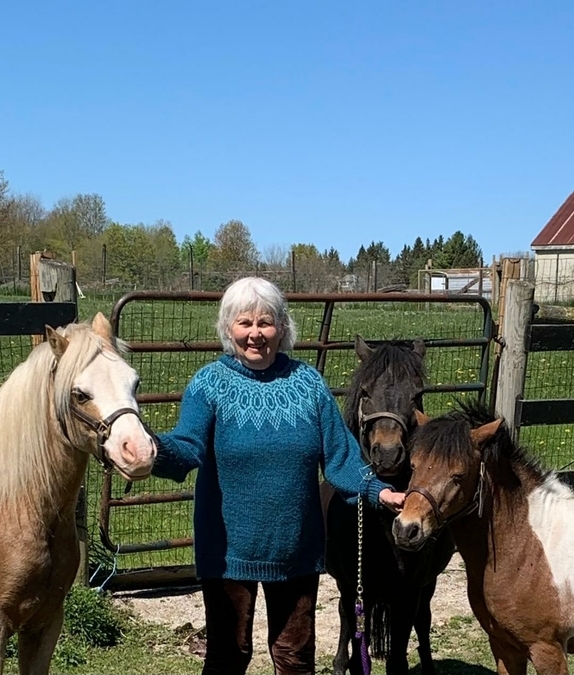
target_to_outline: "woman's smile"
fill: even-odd
[[[282,336],[282,329],[276,325],[274,317],[267,313],[249,312],[243,312],[236,317],[231,327],[230,337],[234,347],[235,355],[244,365],[252,369],[261,370],[267,368],[274,362]]]

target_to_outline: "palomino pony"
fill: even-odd
[[[25,675],[47,675],[52,655],[62,627],[64,598],[74,579],[80,561],[75,522],[75,505],[90,453],[109,467],[114,466],[124,478],[130,481],[148,477],[156,452],[154,441],[141,422],[135,397],[138,375],[122,358],[107,319],[99,312],[91,325],[73,324],[57,331],[47,327],[48,340],[34,349],[26,361],[18,366],[0,389],[0,511],[2,515],[0,548],[0,673],[4,664],[6,642],[13,633],[18,633],[20,674]]]
[[[362,580],[366,623],[365,637],[376,657],[386,658],[387,675],[405,675],[408,671],[407,648],[413,624],[419,639],[419,651],[423,675],[434,674],[429,638],[431,619],[430,601],[434,592],[437,576],[446,566],[454,550],[449,534],[445,532],[436,543],[416,553],[405,553],[396,548],[391,531],[394,514],[386,508],[374,509],[364,507],[363,513]],[[407,440],[416,425],[416,406],[420,399],[424,381],[424,343],[418,339],[413,346],[402,343],[386,343],[374,350],[368,347],[361,337],[356,336],[355,350],[361,362],[353,380],[346,402],[346,423],[360,443],[365,460],[382,479],[400,490],[406,489],[410,475],[410,465],[407,452]],[[331,496],[326,509],[326,527],[327,531],[326,570],[336,579],[340,594],[340,633],[338,650],[333,663],[335,675],[344,675],[348,668],[352,675],[363,674],[360,640],[355,635],[355,602],[357,595],[358,551],[357,540],[358,510],[323,484],[324,505]],[[353,647],[349,660],[349,641]]]
[[[557,675],[569,673],[565,653],[574,634],[574,492],[551,473],[543,471],[535,460],[514,443],[505,425],[477,405],[463,407],[461,412],[430,420],[421,415],[411,448],[412,476],[403,511],[396,520],[393,529],[397,545],[414,551],[437,534],[444,523],[449,523],[457,546],[466,564],[469,600],[474,613],[488,635],[499,675],[526,675],[528,659],[532,662],[538,675]]]

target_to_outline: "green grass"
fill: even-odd
[[[190,627],[184,627],[173,630],[160,626],[132,619],[119,646],[111,649],[88,648],[83,654],[85,661],[77,666],[69,666],[65,660],[57,656],[52,665],[52,672],[64,675],[156,675],[163,672],[172,675],[196,675],[201,672],[202,660],[189,652]],[[480,628],[474,617],[455,617],[444,624],[433,628],[431,632],[431,644],[437,675],[494,675],[496,671],[486,635]],[[331,672],[333,654],[317,658],[317,675],[325,675]],[[420,675],[418,656],[414,644],[409,653],[410,674]],[[15,658],[9,658],[4,672],[11,674],[18,672]],[[383,675],[385,671],[382,662],[373,662],[373,675]],[[253,671],[255,675],[270,675],[272,669],[270,665]],[[574,669],[574,657],[569,659],[570,668]],[[528,673],[533,675],[535,670],[529,665]]]

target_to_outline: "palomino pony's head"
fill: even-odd
[[[157,450],[151,436],[142,425],[135,396],[139,381],[137,373],[122,357],[119,351],[121,343],[113,338],[110,324],[102,313],[98,313],[90,327],[84,324],[71,324],[61,333],[47,327],[48,341],[53,352],[54,392],[55,413],[69,439],[76,448],[87,449],[105,463],[110,462],[126,480],[136,480],[147,477],[150,473]]]
[[[397,546],[409,550],[419,550],[431,536],[444,526],[475,511],[481,512],[485,488],[485,465],[498,461],[501,448],[505,450],[513,447],[506,427],[501,427],[502,420],[489,417],[483,409],[469,406],[461,412],[452,413],[432,420],[417,411],[418,427],[413,437],[410,448],[410,457],[412,473],[403,510],[395,520],[393,526],[393,532]],[[483,423],[476,426],[477,413],[482,415]]]
[[[25,361],[16,368],[0,390],[0,425],[3,431],[0,437],[0,462],[3,468],[0,478],[0,497],[15,494],[33,471],[38,486],[50,487],[57,458],[77,450],[93,454],[106,463],[113,465],[126,480],[136,480],[148,477],[157,451],[152,436],[142,425],[135,396],[138,380],[137,372],[121,357],[122,343],[113,337],[109,322],[100,312],[91,324],[73,324],[57,330],[47,327],[48,341],[38,346]]]
[[[415,412],[420,405],[425,376],[424,363],[425,347],[423,340],[415,340],[413,344],[394,342],[385,343],[375,349],[370,348],[360,336],[355,337],[355,351],[361,362],[355,374],[346,400],[345,417],[347,424],[360,443],[364,458],[379,476],[386,477],[397,475],[406,467],[407,453],[406,448],[409,435],[416,426]]]

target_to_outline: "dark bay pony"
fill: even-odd
[[[73,582],[79,564],[79,552],[75,521],[75,506],[90,454],[95,454],[109,469],[113,465],[126,480],[137,480],[149,476],[156,453],[154,441],[141,422],[135,397],[138,375],[120,354],[121,344],[113,338],[108,320],[100,312],[91,324],[73,324],[57,331],[47,327],[48,341],[37,346],[26,360],[15,369],[0,389],[0,512],[2,516],[0,545],[0,673],[4,664],[6,643],[11,634],[18,633],[19,649],[19,672],[23,675],[47,675],[52,655],[62,626],[64,598]]]
[[[417,549],[437,533],[443,523],[451,518],[450,528],[466,566],[469,601],[475,615],[488,635],[499,675],[523,675],[527,674],[527,661],[531,661],[538,675],[559,675],[568,673],[566,654],[574,639],[574,492],[553,474],[542,470],[535,460],[514,443],[505,425],[478,405],[462,406],[462,411],[431,420],[421,415],[411,450],[413,472],[404,509],[395,522],[393,529],[397,544],[409,550]]]
[[[446,566],[454,550],[450,535],[445,531],[434,544],[414,553],[403,552],[395,546],[391,531],[394,514],[386,508],[374,509],[364,507],[364,533],[362,557],[363,596],[366,618],[365,634],[373,656],[386,659],[387,675],[404,675],[408,672],[407,647],[413,625],[419,638],[419,651],[423,675],[434,674],[429,639],[431,620],[430,601],[434,592],[437,576]],[[355,374],[346,402],[346,422],[361,445],[365,460],[380,477],[400,490],[406,489],[410,476],[410,464],[407,452],[407,441],[417,423],[415,414],[424,382],[424,343],[418,339],[414,344],[387,343],[373,350],[357,335],[355,350],[361,362]],[[357,507],[348,505],[324,483],[324,494],[329,491],[331,498],[326,509],[327,544],[326,551],[326,570],[336,579],[339,590],[340,637],[337,653],[333,662],[335,675],[344,675],[348,668],[352,675],[363,674],[359,642],[355,636],[355,602],[357,595],[358,551],[357,538]],[[349,660],[349,642],[352,648]]]

